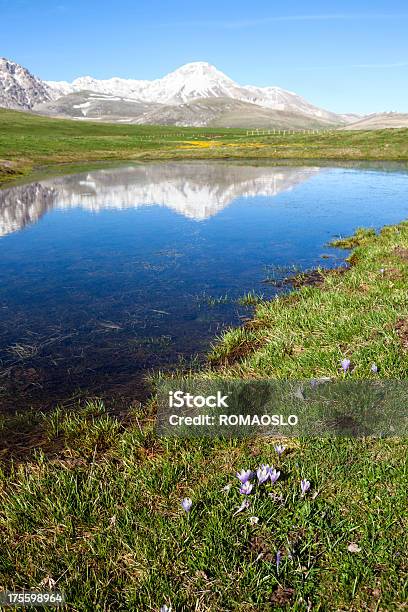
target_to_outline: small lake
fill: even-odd
[[[408,216],[408,175],[403,166],[381,164],[340,167],[314,166],[275,166],[238,162],[168,162],[131,165],[48,179],[0,190],[0,408],[4,410],[34,406],[48,407],[73,396],[97,395],[109,398],[141,399],[147,390],[143,379],[146,372],[189,363],[196,354],[202,359],[214,338],[229,325],[237,325],[252,312],[236,300],[250,291],[269,297],[286,290],[279,281],[295,271],[343,265],[347,253],[326,246],[333,237],[351,234],[359,226],[379,227],[401,221]]]

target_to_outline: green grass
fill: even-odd
[[[101,403],[90,403],[78,410],[4,417],[0,423],[0,437],[4,446],[0,484],[0,585],[9,589],[36,588],[53,580],[66,595],[69,610],[158,610],[165,604],[177,611],[319,610],[323,611],[403,610],[407,600],[407,439],[287,439],[285,453],[278,459],[274,449],[275,440],[261,437],[243,440],[186,440],[158,438],[154,430],[154,401],[128,414],[126,423],[105,411]],[[349,377],[368,378],[371,362],[379,364],[379,377],[407,378],[408,364],[406,279],[408,270],[408,222],[383,229],[380,235],[362,230],[353,238],[352,268],[343,274],[327,274],[323,286],[306,288],[274,301],[258,303],[253,321],[241,329],[228,332],[213,349],[212,366],[199,374],[208,377],[232,376],[294,378],[322,375],[339,376],[339,359],[348,355],[354,365]],[[234,514],[242,501],[234,472],[243,468],[254,469],[262,463],[274,464],[282,473],[277,483],[249,495],[250,509]],[[312,489],[304,498],[300,494],[300,479],[309,479]],[[187,515],[179,503],[184,496],[193,499],[192,511]],[[276,552],[282,553],[281,565],[276,567]],[[251,515],[259,518],[255,525],[250,522]]]
[[[408,371],[408,354],[402,350],[397,321],[406,321],[408,317],[407,286],[408,270],[408,222],[395,227],[385,227],[378,237],[373,230],[359,230],[353,238],[335,242],[337,246],[356,246],[351,258],[352,266],[346,273],[335,271],[325,274],[324,287],[305,286],[295,293],[260,303],[252,321],[244,327],[231,329],[215,345],[209,359],[220,367],[203,374],[211,379],[221,376],[252,378],[315,378],[321,376],[339,376],[339,361],[345,357],[351,359],[354,378],[367,378],[372,375],[370,369],[373,362],[377,364],[383,378],[406,378]]]
[[[22,175],[26,176],[44,166],[51,167],[60,164],[87,164],[103,160],[115,162],[122,160],[183,159],[222,159],[237,158],[302,160],[408,160],[408,129],[399,129],[372,131],[335,131],[307,134],[247,135],[247,130],[215,128],[185,128],[166,126],[123,125],[47,118],[22,112],[0,109],[0,181],[5,182]]]
[[[120,423],[99,411],[91,418],[89,405],[82,416],[63,417],[58,427],[59,455],[46,457],[39,451],[35,459],[16,466],[2,476],[0,582],[9,588],[38,587],[50,577],[66,594],[70,610],[157,610],[165,603],[173,605],[173,610],[271,610],[275,602],[282,602],[278,609],[306,610],[308,603],[321,610],[362,610],[365,605],[386,610],[396,610],[406,599],[403,574],[406,569],[404,516],[406,508],[406,442],[391,440],[339,440],[293,441],[278,461],[271,440],[196,442],[157,440],[150,426],[132,427],[118,435]],[[243,467],[255,467],[263,462],[274,462],[282,472],[281,481],[252,495],[250,509],[234,516],[242,500],[237,490],[235,471]],[[55,440],[55,420],[44,418],[42,425],[50,444]],[[302,477],[311,480],[312,492],[302,499],[299,484]],[[191,513],[185,514],[179,502],[184,495],[193,498]],[[278,571],[276,567],[277,550],[284,556]],[[348,552],[350,543],[358,544],[359,553]],[[249,517],[258,516],[258,524],[250,525]],[[86,435],[82,423],[89,423]],[[272,489],[277,498],[267,496]]]

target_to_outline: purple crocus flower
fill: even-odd
[[[253,477],[253,472],[250,470],[246,470],[242,469],[241,472],[237,472],[236,475],[239,480],[242,483],[240,484],[244,484],[247,482]]]
[[[281,562],[282,558],[282,554],[280,550],[278,550],[276,554],[276,566],[277,570],[279,570],[279,566]]]
[[[344,373],[347,372],[350,366],[351,362],[349,359],[345,358],[343,359],[342,359],[340,363]]]
[[[378,372],[378,367],[374,362],[371,366],[371,372],[376,373]]]
[[[309,491],[310,487],[311,486],[309,481],[305,479],[302,479],[301,484],[301,488],[302,496],[303,496]]]
[[[186,513],[187,511],[187,514],[190,510],[192,506],[192,500],[189,498],[184,498],[181,503],[182,506]]]
[[[280,471],[278,471],[275,469],[270,469],[269,476],[272,483],[273,484],[277,481],[280,475]]]
[[[257,476],[259,484],[262,484],[268,480],[270,476],[270,473],[271,469],[269,465],[265,465],[263,464],[257,471]]]
[[[242,484],[239,490],[241,494],[248,495],[251,493],[253,486],[249,481],[246,481],[246,482]]]
[[[274,446],[275,450],[279,457],[280,456],[281,456],[285,450],[286,447],[280,444],[278,444]]]

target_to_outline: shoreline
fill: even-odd
[[[404,291],[408,274],[408,219],[396,225],[385,226],[377,233],[372,229],[359,228],[352,236],[334,240],[328,245],[350,251],[343,265],[333,268],[318,268],[289,276],[281,282],[290,290],[272,299],[256,299],[252,316],[242,325],[225,330],[220,338],[216,339],[204,362],[194,374],[212,380],[225,377],[274,378],[308,378],[313,379],[323,376],[339,378],[339,362],[345,353],[348,357],[351,349],[335,353],[328,351],[329,363],[320,363],[321,356],[312,363],[307,359],[307,366],[300,363],[307,357],[306,352],[316,351],[316,343],[307,348],[301,346],[300,334],[305,323],[310,329],[315,316],[331,318],[333,309],[337,304],[331,304],[331,295],[336,299],[342,294],[348,299],[350,312],[355,308],[351,298],[351,288],[357,284],[354,297],[361,295],[365,301],[364,310],[379,309],[379,298],[388,305],[387,321],[381,324],[391,333],[390,322],[394,316],[395,340],[391,362],[396,372],[382,368],[380,352],[385,348],[376,342],[377,355],[369,351],[371,359],[380,367],[380,378],[398,378],[398,370],[408,376],[408,320],[408,308],[401,299],[400,293]],[[269,343],[268,335],[272,329],[274,336],[274,349],[278,355],[279,368],[270,370],[271,366],[255,369],[253,363],[260,359],[260,354]],[[373,378],[368,360],[363,367],[354,368],[353,375],[359,379]],[[85,396],[78,400],[68,399],[60,405],[71,405],[79,408],[87,401]],[[127,414],[127,409],[119,409],[124,399],[112,401],[115,408],[111,414]],[[379,265],[392,261],[388,268],[372,269],[372,258],[380,258]],[[164,376],[184,375],[183,372],[169,366]],[[0,416],[4,422],[15,417],[8,411]],[[149,386],[153,389],[157,374],[153,373],[149,378]],[[145,404],[149,405],[154,399],[154,392],[147,397]],[[378,331],[370,327],[374,337],[381,332],[377,321]],[[379,282],[388,287],[377,292]],[[301,311],[307,313],[304,319],[298,320]],[[396,291],[398,296],[393,305],[392,295]],[[55,406],[46,412],[49,416],[57,407]],[[364,335],[365,331],[363,325],[358,332]],[[285,330],[278,327],[285,320]],[[283,347],[278,348],[278,334]],[[103,397],[88,401],[104,401]],[[370,297],[370,284],[374,292]],[[350,314],[344,313],[345,320]],[[313,303],[317,311],[313,313]],[[321,336],[317,343],[322,343]]]
[[[67,119],[56,119],[20,112],[0,109],[0,188],[12,185],[13,181],[29,181],[39,174],[59,173],[73,166],[79,171],[88,167],[102,164],[141,163],[152,161],[208,160],[231,161],[251,160],[261,162],[295,164],[365,162],[408,162],[408,128],[395,128],[361,131],[334,130],[311,134],[306,134],[300,131],[285,135],[247,134],[247,130],[243,129],[205,127],[201,128],[150,125],[125,125],[87,122],[82,123]]]
[[[330,167],[360,167],[369,167],[375,164],[396,164],[396,169],[405,166],[408,170],[408,158],[386,157],[380,158],[368,157],[364,158],[342,157],[325,158],[321,157],[294,157],[290,158],[271,156],[273,155],[252,157],[247,155],[227,156],[171,156],[144,156],[136,157],[115,159],[103,158],[95,160],[85,160],[74,163],[70,161],[30,166],[29,168],[21,168],[10,166],[9,160],[2,166],[3,160],[0,160],[0,190],[41,180],[102,169],[114,169],[128,165],[140,165],[146,163],[186,162],[241,162],[247,164],[256,163],[261,165],[305,167],[309,166]]]

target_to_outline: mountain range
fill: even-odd
[[[275,86],[268,87],[242,86],[207,62],[195,62],[186,64],[162,78],[151,81],[119,78],[100,80],[87,76],[78,78],[70,83],[65,81],[44,81],[33,75],[24,67],[8,59],[0,58],[0,106],[52,116],[86,120],[109,121],[126,123],[205,126],[231,127],[308,128],[335,126],[343,126],[362,117],[355,115],[339,115],[313,105],[302,97],[294,93]]]

